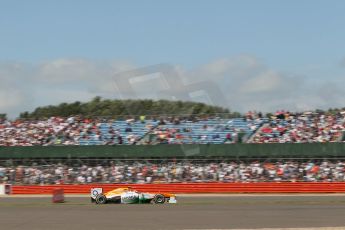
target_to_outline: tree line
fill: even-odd
[[[231,117],[237,117],[241,114],[237,113],[230,113],[229,109],[216,106],[209,105],[202,103],[186,101],[152,100],[148,99],[138,100],[119,100],[103,99],[100,97],[96,97],[88,102],[82,102],[78,101],[71,103],[62,103],[58,105],[50,105],[36,108],[33,112],[27,112],[20,113],[20,119],[31,119],[46,118],[54,116],[68,117],[74,115],[82,115],[86,117],[110,117],[114,118],[128,116],[155,115],[176,115],[180,116],[187,115],[203,115],[226,114]]]

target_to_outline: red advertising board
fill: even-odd
[[[38,185],[30,186],[26,185],[18,186],[13,186],[12,191],[13,194],[52,194],[52,191],[56,189],[63,189],[66,194],[90,194],[90,190],[93,188],[103,188],[103,191],[106,192],[116,188],[129,186],[137,190],[145,192],[159,192],[182,193],[345,193],[345,182],[263,182],[261,183],[182,183],[160,184],[96,184],[74,185],[48,185],[42,186]]]

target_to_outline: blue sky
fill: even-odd
[[[69,1],[38,1],[0,0],[0,73],[2,78],[13,76],[31,76],[35,78],[42,73],[42,66],[65,60],[70,61],[69,68],[84,68],[79,65],[74,66],[76,60],[83,61],[100,69],[105,66],[114,66],[113,62],[121,64],[121,71],[124,66],[138,67],[162,63],[168,63],[178,67],[189,81],[197,80],[200,75],[209,74],[208,78],[213,79],[209,72],[199,73],[206,67],[217,62],[227,63],[229,71],[222,72],[222,79],[216,84],[221,84],[234,75],[233,68],[246,68],[243,59],[251,59],[266,72],[272,71],[289,82],[297,78],[304,82],[305,86],[297,93],[314,86],[322,89],[322,84],[340,86],[345,76],[345,0],[293,0],[289,1],[269,0],[256,1],[252,0],[236,0],[199,1],[195,0],[159,1],[83,1],[79,0]],[[229,105],[238,110],[245,110],[253,106],[260,106],[256,109],[269,110],[277,109],[278,103],[267,107],[260,107],[261,103],[245,106]],[[42,104],[57,103],[58,100],[43,100],[34,96],[32,104],[24,109],[29,109]],[[313,103],[312,107],[345,106],[345,100],[327,103]],[[0,101],[0,109],[14,113],[25,107],[21,104],[1,106]],[[32,86],[30,90],[17,84],[13,86],[21,95],[38,89]],[[291,106],[297,102],[292,101],[280,106],[295,109],[304,108]],[[13,64],[20,65],[20,73],[11,73]],[[57,73],[44,78],[64,78]],[[9,93],[0,95],[0,100],[5,101]],[[236,84],[235,78],[227,84]],[[268,95],[272,95],[272,91],[267,91],[266,100]],[[67,86],[60,84],[61,91]],[[95,70],[95,79],[100,77]],[[12,85],[11,81],[7,79],[7,84]],[[55,96],[62,100],[66,97]],[[87,85],[84,90],[90,92]],[[35,80],[28,79],[29,84]],[[59,66],[63,68],[66,72],[66,66]],[[249,98],[240,103],[246,103]],[[83,98],[76,96],[78,100]]]

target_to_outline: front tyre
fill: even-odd
[[[97,195],[95,200],[96,204],[105,204],[107,201],[106,196],[103,194],[99,194]]]
[[[165,203],[165,197],[163,195],[159,194],[158,194],[154,196],[153,201],[155,204],[161,204]]]

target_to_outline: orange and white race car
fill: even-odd
[[[141,192],[134,190],[129,187],[122,187],[103,193],[103,188],[91,188],[91,201],[97,204],[115,203],[122,204],[136,204],[149,203],[162,204],[166,202],[169,203],[177,203],[175,194],[165,193],[149,193]]]

